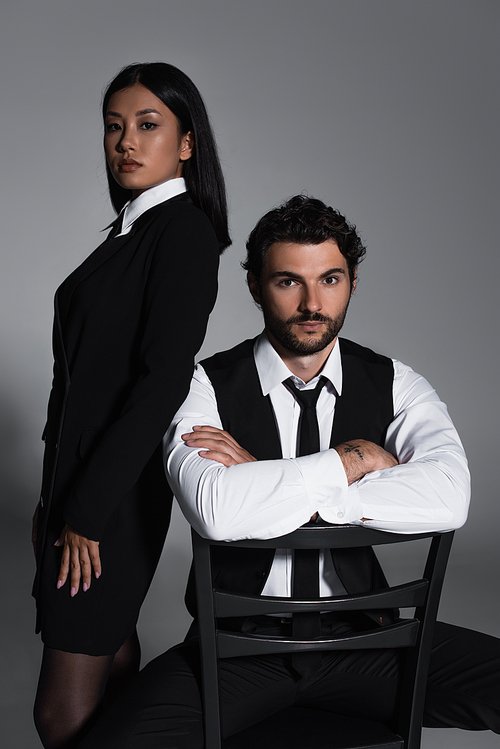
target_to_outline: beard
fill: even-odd
[[[329,345],[337,336],[343,325],[348,307],[348,303],[335,319],[318,313],[306,313],[284,320],[268,310],[263,308],[264,319],[266,328],[280,345],[292,354],[299,356],[307,356],[321,351]],[[308,338],[301,340],[292,332],[292,325],[305,322],[326,322],[326,329],[320,338],[315,337],[311,332]]]

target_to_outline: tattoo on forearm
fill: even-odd
[[[355,452],[360,459],[364,461],[363,455],[359,446],[352,443],[347,442],[344,446],[344,452],[346,453]]]

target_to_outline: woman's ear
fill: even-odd
[[[185,161],[189,159],[192,155],[194,147],[194,137],[191,131],[189,131],[181,137],[181,143],[180,160]]]

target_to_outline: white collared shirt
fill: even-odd
[[[210,425],[222,428],[213,386],[202,367],[196,366],[189,394],[164,437],[164,452],[168,477],[182,511],[188,521],[202,536],[227,541],[248,538],[271,538],[289,533],[306,523],[316,511],[326,522],[362,524],[387,531],[412,533],[459,528],[466,520],[470,494],[469,477],[464,450],[446,408],[428,382],[410,368],[395,360],[393,388],[394,418],[387,432],[385,447],[401,464],[392,468],[367,474],[360,480],[348,486],[345,472],[338,453],[329,447],[337,396],[342,390],[342,369],[339,345],[335,345],[321,373],[328,380],[318,399],[317,409],[320,432],[320,453],[295,458],[300,407],[292,394],[282,383],[291,373],[263,333],[256,341],[254,356],[263,393],[270,397],[282,446],[283,459],[246,463],[228,467],[199,456],[197,449],[186,446],[180,436],[196,425]],[[264,589],[266,595],[290,595],[291,558],[286,553],[277,555]],[[322,555],[320,589],[322,597],[343,591],[330,560]],[[314,388],[317,378],[306,384],[294,377],[298,387]]]
[[[129,233],[134,222],[144,213],[151,208],[186,191],[185,179],[181,177],[172,179],[146,190],[136,198],[127,202],[122,209],[118,218],[122,220],[121,231],[115,236],[121,236]]]

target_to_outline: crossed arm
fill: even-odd
[[[228,432],[216,427],[195,425],[192,432],[186,433],[181,436],[187,446],[197,448],[201,457],[216,461],[227,467],[250,462],[257,462],[255,458],[243,448],[236,441]],[[370,441],[360,439],[343,443],[334,448],[340,457],[346,476],[349,485],[360,479],[368,473],[378,470],[383,470],[399,464],[395,457],[383,448]]]
[[[457,528],[465,522],[469,499],[469,476],[462,446],[444,405],[427,382],[407,367],[396,362],[394,397],[394,419],[388,430],[384,449],[361,439],[310,456],[258,462],[229,435],[223,432],[211,383],[200,366],[194,374],[190,393],[164,438],[164,452],[168,478],[184,515],[201,535],[219,540],[235,540],[243,538],[270,538],[293,531],[318,512],[325,521],[336,523],[363,523],[383,530],[412,533]]]
[[[227,432],[216,427],[206,426],[194,426],[192,432],[181,435],[186,445],[198,449],[200,457],[216,461],[227,467],[244,463],[257,462],[255,458],[237,443],[235,439]],[[398,461],[389,452],[372,442],[361,439],[343,443],[334,448],[340,457],[349,485],[360,479],[368,473],[397,465]],[[311,519],[315,518],[319,513],[315,512]],[[370,518],[360,518],[364,522]]]

